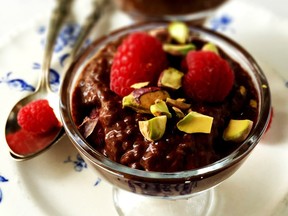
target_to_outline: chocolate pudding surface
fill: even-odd
[[[234,72],[235,80],[232,90],[222,103],[213,103],[194,101],[188,98],[186,102],[191,104],[192,110],[214,118],[211,133],[207,134],[199,133],[188,134],[181,131],[176,128],[177,118],[173,117],[167,120],[167,126],[163,137],[157,141],[150,141],[144,138],[139,129],[138,122],[152,118],[149,114],[138,113],[131,109],[122,107],[122,98],[110,90],[110,71],[114,56],[118,47],[125,36],[109,43],[94,56],[84,68],[80,75],[72,96],[72,112],[73,118],[80,131],[90,145],[102,154],[112,160],[132,168],[149,171],[170,172],[189,170],[199,168],[215,162],[226,156],[239,147],[241,143],[229,142],[223,140],[222,135],[224,130],[228,124],[230,119],[249,119],[255,122],[257,118],[257,108],[251,106],[251,101],[258,102],[258,96],[251,79],[247,72],[236,62],[219,49],[219,55],[227,61]],[[182,70],[181,63],[184,57],[167,54],[169,62],[169,66]],[[207,42],[191,34],[190,40],[199,50]],[[172,92],[173,98],[183,98],[183,90],[179,90]],[[83,130],[83,124],[93,125],[87,135],[87,129]],[[240,93],[244,86],[246,90],[246,94]],[[156,35],[164,43],[166,39]]]

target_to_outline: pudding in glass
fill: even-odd
[[[269,119],[271,103],[269,86],[264,74],[252,57],[240,46],[226,37],[202,27],[188,26],[179,22],[168,23],[164,22],[156,22],[133,25],[117,31],[94,42],[72,65],[65,76],[61,91],[61,113],[65,129],[72,142],[88,164],[115,187],[138,194],[176,199],[190,197],[215,186],[233,174],[241,165],[257,144],[265,131]]]

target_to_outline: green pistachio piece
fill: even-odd
[[[183,22],[174,21],[176,22],[171,22],[168,26],[168,31],[171,37],[176,41],[181,44],[185,44],[189,37],[189,29],[187,25]]]
[[[219,54],[219,52],[217,46],[215,44],[208,42],[210,43],[206,43],[202,48],[203,51],[210,51],[216,53],[218,56]]]
[[[172,108],[174,111],[176,115],[176,117],[180,118],[184,118],[185,115],[182,111],[182,110],[176,107],[172,107]]]
[[[150,108],[151,113],[155,116],[158,116],[165,115],[169,118],[173,117],[172,116],[172,114],[170,113],[168,108],[166,104],[163,100],[157,99],[155,102],[155,104],[151,105]]]
[[[253,121],[249,120],[235,120],[231,119],[227,127],[224,131],[223,135],[223,139],[226,141],[241,142],[245,140],[249,134],[251,130],[253,125]]]
[[[130,88],[139,89],[148,85],[149,85],[149,82],[138,82],[140,83],[136,83],[130,86],[132,87]]]
[[[166,102],[168,105],[176,107],[182,110],[186,110],[190,108],[191,106],[191,104],[189,104],[185,103],[185,99],[183,98],[179,98],[175,100],[171,98],[167,98],[166,101]]]
[[[165,115],[161,116],[158,116],[148,120],[144,121],[140,121],[138,122],[140,131],[143,136],[148,140],[152,141],[156,141],[160,139],[161,139],[165,132],[166,128],[167,116]]]
[[[159,77],[158,82],[158,86],[160,87],[164,87],[177,90],[178,89],[182,86],[182,78],[184,75],[184,73],[183,73],[178,70],[174,68],[170,67],[162,72]]]
[[[178,45],[172,44],[163,44],[163,50],[166,52],[171,54],[172,55],[186,55],[189,51],[194,50],[196,50],[196,48],[194,44],[190,43],[191,44],[179,44],[181,45],[177,44]]]
[[[170,97],[168,92],[158,87],[145,87],[143,88],[135,89],[128,95],[122,98],[122,106],[123,108],[127,107],[131,108],[137,112],[140,113],[146,113],[151,114],[150,110],[150,106],[155,103],[157,99],[165,100],[169,97]]]
[[[193,111],[189,113],[182,119],[177,123],[177,128],[181,131],[185,132],[186,133],[208,133],[208,135],[211,131],[213,121],[213,117],[212,117],[195,112],[194,113]]]

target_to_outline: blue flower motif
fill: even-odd
[[[102,179],[98,177],[94,185],[95,186],[99,185],[102,180],[100,180]]]
[[[7,181],[9,180],[4,177],[0,175],[0,182],[9,182]],[[0,204],[2,201],[3,196],[1,188],[0,189]]]
[[[76,157],[76,159],[74,160],[71,159],[71,156],[67,156],[69,157],[63,162],[66,163],[73,163],[74,165],[74,170],[78,172],[80,172],[85,168],[87,168],[87,164],[86,163],[80,155],[81,154],[77,154]],[[95,183],[94,182],[94,186],[95,186],[99,185],[102,180],[102,179],[98,177]]]
[[[64,64],[65,60],[71,55],[68,53],[63,54],[61,57],[60,55],[59,61],[61,66],[64,67],[65,63]]]
[[[65,61],[70,55],[70,53],[68,52],[63,54],[59,57],[59,62],[62,67],[66,66],[65,65]],[[91,43],[92,42],[91,39],[89,39],[89,38],[85,40],[84,43],[81,48],[80,51],[77,52],[81,52],[81,50],[83,50],[87,48]]]
[[[99,185],[102,180],[100,180],[102,179],[98,177],[98,178],[95,183],[94,186],[95,186]]]
[[[67,160],[64,161],[64,163],[73,163],[74,165],[74,167],[75,171],[79,172],[83,170],[85,168],[87,168],[87,164],[86,163],[80,155],[81,154],[77,154],[76,159],[77,160],[71,160],[71,158],[72,157],[68,156]]]
[[[229,29],[233,31],[233,29],[231,27],[231,23],[233,23],[233,18],[230,16],[226,14],[222,14],[221,16],[213,18],[214,19],[211,19],[210,23],[211,27],[209,27],[213,30],[218,31],[225,31]]]
[[[44,34],[45,32],[45,27],[44,26],[40,26],[38,29],[38,33],[40,34]]]
[[[74,44],[78,36],[80,31],[80,27],[79,24],[73,23],[69,23],[63,27],[57,39],[56,44],[53,51],[57,53],[61,51],[66,47],[72,47]],[[45,34],[46,29],[43,25],[38,28],[38,32],[39,34],[44,36]],[[41,44],[43,45],[45,44],[45,40],[44,38],[41,40]]]
[[[32,85],[28,84],[25,80],[18,78],[11,78],[12,72],[8,72],[5,77],[0,78],[0,85],[1,83],[5,83],[11,88],[16,89],[20,91],[31,91],[31,92],[35,91],[35,89]]]

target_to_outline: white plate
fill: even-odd
[[[36,86],[43,48],[43,21],[38,21],[12,37],[0,46],[0,103],[1,107],[0,126],[1,135],[0,142],[0,215],[44,215],[70,215],[89,215],[112,216],[117,215],[113,205],[112,196],[112,187],[103,181],[87,167],[69,141],[65,139],[37,158],[24,162],[15,162],[10,158],[4,136],[5,121],[10,110],[17,100],[30,92],[31,87]],[[236,174],[215,189],[215,197],[212,216],[241,215],[265,216],[272,215],[280,216],[288,214],[287,202],[288,198],[288,133],[288,104],[287,99],[288,89],[285,85],[288,68],[288,62],[283,58],[288,56],[287,30],[288,22],[283,20],[279,21],[276,16],[253,5],[231,2],[219,10],[213,19],[207,22],[207,26],[219,31],[238,41],[250,51],[260,63],[269,80],[271,87],[274,112],[273,124],[271,128],[246,162]],[[58,46],[59,50],[54,54],[52,69],[58,73],[62,70],[61,57],[68,52],[73,39],[70,34],[65,44],[60,40]],[[131,23],[128,18],[118,13],[112,17],[111,29]],[[58,84],[58,76],[55,72],[53,87],[57,90]],[[28,88],[20,87],[21,83]]]

